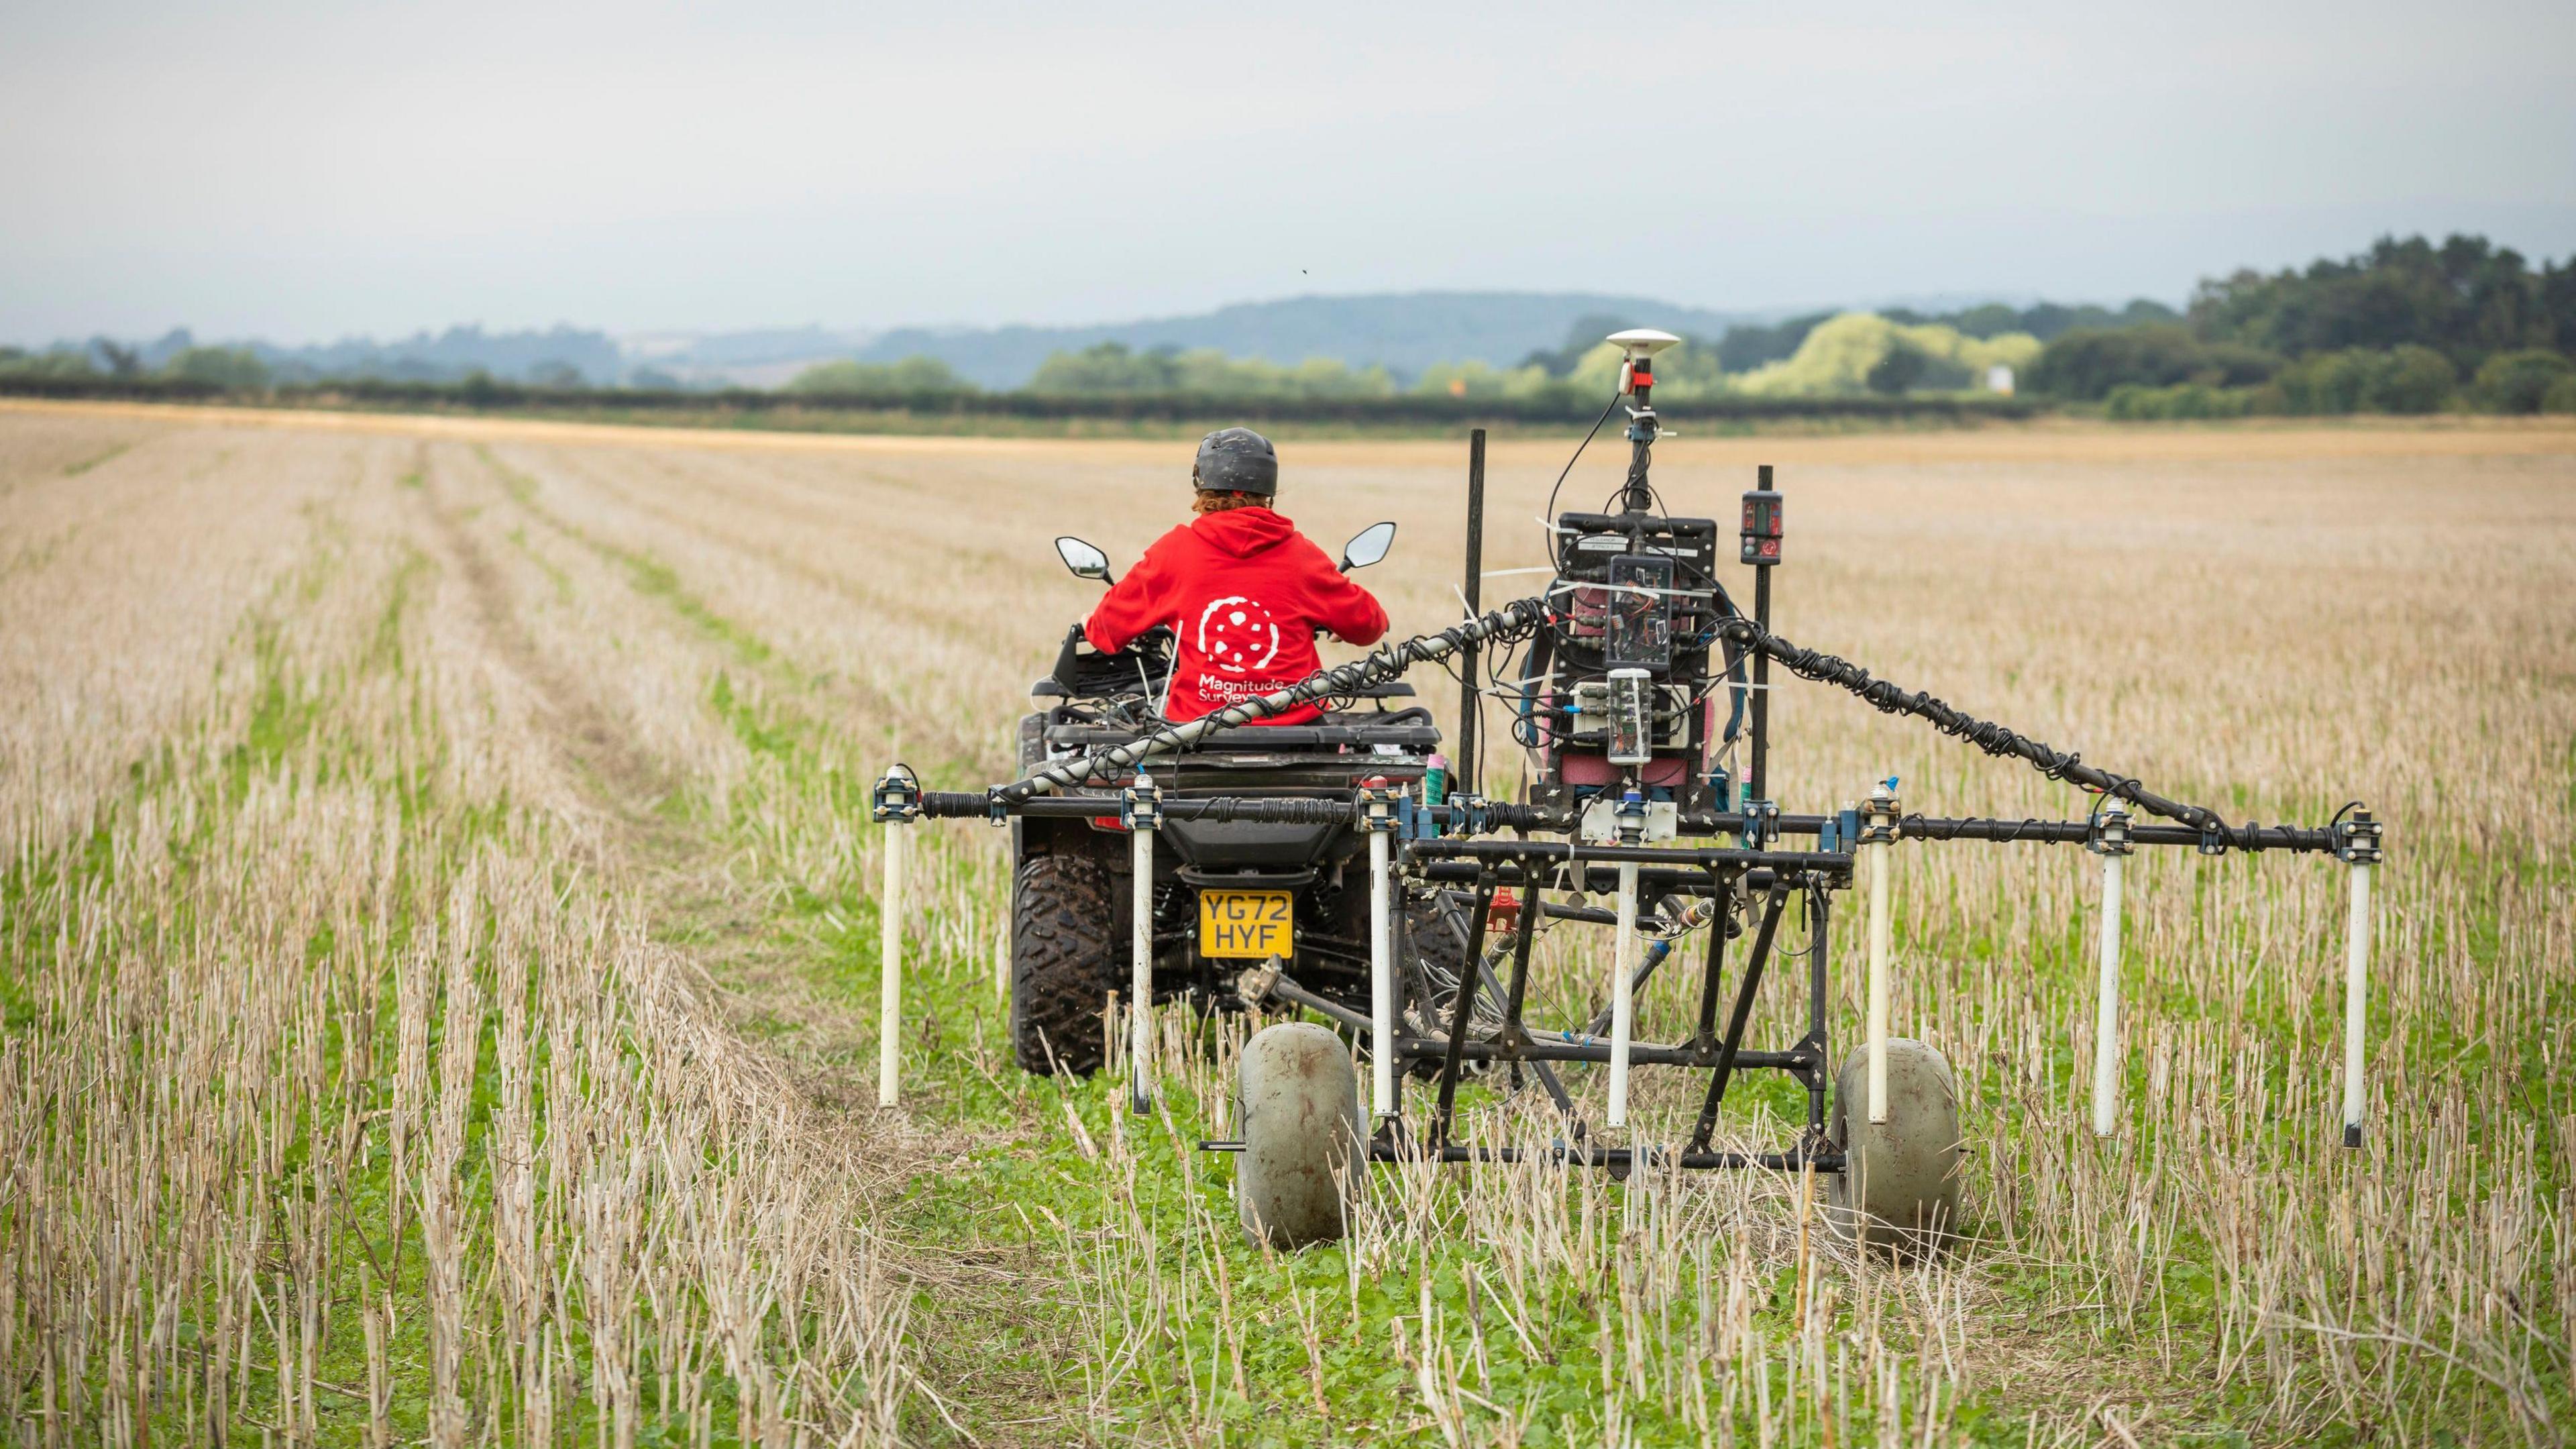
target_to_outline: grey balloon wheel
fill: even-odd
[[[1853,1054],[1838,1074],[1828,1133],[1845,1150],[1845,1169],[1828,1188],[1828,1218],[1840,1235],[1907,1256],[1936,1251],[1956,1232],[1962,1151],[1956,1079],[1946,1058],[1930,1044],[1893,1037],[1888,1042],[1888,1121],[1869,1121],[1869,1052],[1865,1046]]]
[[[1285,1249],[1343,1238],[1365,1160],[1357,1152],[1362,1139],[1357,1076],[1349,1050],[1334,1032],[1313,1023],[1291,1022],[1265,1027],[1246,1043],[1238,1071],[1235,1114],[1244,1147],[1237,1161],[1235,1196],[1240,1220],[1249,1237]]]

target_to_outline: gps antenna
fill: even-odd
[[[1659,433],[1659,423],[1651,405],[1652,357],[1683,340],[1676,335],[1654,329],[1638,328],[1611,334],[1606,340],[1623,348],[1621,392],[1635,397],[1627,436],[1632,444],[1632,457],[1622,497],[1622,510],[1633,513],[1650,512],[1654,505],[1648,478],[1651,448]]]

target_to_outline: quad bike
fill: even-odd
[[[2103,878],[2093,1130],[2118,1131],[2121,862],[2140,847],[2329,853],[2350,867],[2342,1108],[2346,1146],[2361,1144],[2370,882],[2384,827],[2355,801],[2323,827],[2240,825],[1773,632],[1773,576],[1783,557],[1782,498],[1766,465],[1741,501],[1737,562],[1752,571],[1749,612],[1719,574],[1717,520],[1669,514],[1651,482],[1653,356],[1679,339],[1643,329],[1613,335],[1626,357],[1610,408],[1630,404],[1628,475],[1598,511],[1547,509],[1551,579],[1542,593],[1481,613],[1484,433],[1470,438],[1464,620],[1178,726],[1157,712],[1172,666],[1168,633],[1101,656],[1070,634],[1021,731],[1022,779],[978,792],[924,792],[900,765],[877,785],[873,816],[892,827],[935,816],[1009,821],[1015,833],[1012,1033],[1024,1068],[1094,1072],[1108,1057],[1106,1006],[1124,991],[1132,1103],[1151,1103],[1150,1017],[1160,1004],[1305,1016],[1257,1031],[1243,1051],[1235,1103],[1240,1139],[1201,1145],[1239,1155],[1236,1197],[1246,1231],[1283,1247],[1338,1237],[1369,1162],[1540,1162],[1610,1171],[1752,1169],[1824,1176],[1830,1223],[1853,1239],[1905,1253],[1938,1248],[1957,1226],[1962,1139],[1958,1080],[1936,1047],[1892,1034],[1891,873],[1899,841],[2075,843],[2099,860]],[[2081,788],[2093,801],[2083,820],[1945,818],[1905,812],[1892,777],[1838,809],[1792,814],[1771,796],[1769,700],[1774,665]],[[1779,1070],[1805,1090],[1805,1124],[1783,1151],[1721,1151],[1712,1140],[1731,1081],[1752,1070]],[[1828,982],[1835,897],[1866,881],[1866,1023],[1858,1049],[1832,1060]],[[1610,927],[1609,950],[1581,964],[1594,1007],[1576,1021],[1531,1023],[1533,945],[1540,934],[1580,926]],[[1543,1088],[1561,1124],[1547,1143],[1483,1144],[1458,1140],[1457,1091],[1478,1073],[1506,1089]],[[1628,1122],[1629,1076],[1638,1067],[1707,1073],[1699,1110],[1687,1128]],[[895,1101],[901,828],[889,829],[880,1101]],[[1528,770],[1519,801],[1480,794],[1480,718],[1488,700],[1504,705]],[[1666,965],[1688,975],[1696,1022],[1679,1041],[1638,1041],[1635,998]],[[1453,771],[1434,752],[1442,736],[1400,677],[1425,662],[1457,667],[1464,686]],[[1750,1016],[1767,980],[1803,986],[1805,1031],[1788,1044],[1749,1044]],[[1598,1069],[1606,1132],[1598,1135],[1559,1070]],[[1088,544],[1062,538],[1057,549],[1077,575],[1108,580],[1108,560]],[[1352,541],[1345,568],[1382,559],[1394,529],[1382,523]],[[1339,706],[1315,726],[1259,723],[1317,702]],[[1407,1113],[1406,1078],[1431,1082],[1429,1111]],[[1353,1047],[1368,1065],[1366,1110]]]
[[[1146,914],[1154,1001],[1185,1001],[1198,1013],[1246,1009],[1237,982],[1266,966],[1345,1009],[1367,1009],[1371,960],[1365,838],[1345,820],[1175,818],[1153,833]],[[1138,904],[1130,826],[1120,808],[1133,776],[1070,787],[1061,798],[1098,800],[1095,814],[1011,819],[1013,876],[1010,1028],[1017,1062],[1027,1071],[1094,1073],[1107,1057],[1104,1007],[1130,989]],[[1365,784],[1416,792],[1443,779],[1439,727],[1405,682],[1389,682],[1362,688],[1317,724],[1236,727],[1203,738],[1192,751],[1159,759],[1145,773],[1164,799],[1342,803]],[[1104,747],[1132,744],[1165,726],[1158,709],[1169,689],[1175,641],[1169,628],[1152,629],[1113,654],[1093,650],[1078,623],[1066,634],[1054,667],[1030,689],[1041,707],[1019,721],[1020,764],[1029,771],[1080,760]],[[1406,892],[1403,995],[1408,1015],[1423,1026],[1457,985],[1457,907],[1418,887]],[[1113,583],[1107,558],[1095,546],[1071,537],[1057,540],[1058,554],[1077,576]],[[1382,522],[1352,538],[1341,557],[1344,571],[1382,561],[1396,528]]]

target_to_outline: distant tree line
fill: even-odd
[[[2114,418],[2174,418],[2375,412],[2419,414],[2466,408],[2509,413],[2576,412],[2576,257],[2532,267],[2521,254],[2478,237],[2453,235],[2437,245],[2424,238],[2383,238],[2362,254],[2268,275],[2249,270],[2202,282],[2183,318],[2140,326],[2073,328],[2047,344],[2028,376],[2032,389],[2057,398],[2102,403]]]
[[[987,391],[966,384],[906,392],[848,392],[786,388],[671,389],[546,387],[479,376],[454,384],[371,379],[282,384],[251,392],[160,374],[49,376],[0,370],[0,395],[176,401],[255,401],[275,405],[432,411],[509,412],[606,420],[642,420],[825,429],[945,418],[1086,421],[1114,424],[1309,424],[1443,428],[1472,423],[1578,425],[1598,410],[1599,400],[1560,390],[1517,396],[1477,396],[1418,392],[1338,397],[1169,393],[1039,393],[1027,390]],[[1661,411],[1676,420],[1855,419],[1960,421],[1975,418],[2026,418],[2041,410],[2032,402],[2012,398],[1855,396],[1821,397],[1716,396],[1675,402]]]
[[[1903,308],[1807,314],[1686,339],[1656,359],[1657,401],[1669,405],[1791,400],[1975,400],[2001,390],[2099,407],[2117,419],[2462,411],[2576,412],[2576,259],[2537,266],[2479,236],[2384,238],[2360,255],[2270,274],[2247,270],[2202,282],[2183,312],[2143,298],[2121,307],[1987,304],[1938,314]],[[1114,417],[1161,398],[1186,411],[1270,405],[1279,417],[1408,413],[1404,400],[1424,400],[1423,417],[1483,408],[1498,416],[1557,416],[1594,411],[1615,385],[1622,354],[1604,336],[1654,319],[1603,314],[1576,320],[1563,342],[1502,368],[1478,360],[1434,364],[1410,378],[1325,357],[1287,363],[1168,346],[1139,350],[1115,341],[1050,354],[1020,390],[985,394],[937,358],[818,363],[773,394],[792,404]],[[543,352],[578,353],[607,339],[561,329],[499,338],[529,360],[506,379],[477,367],[458,376],[386,376],[372,344],[339,344],[290,357],[273,349],[198,345],[183,331],[134,347],[105,340],[33,353],[0,347],[0,382],[58,392],[92,380],[131,390],[193,395],[320,387],[382,395],[427,385],[472,407],[598,394],[718,396],[646,370],[630,374],[628,389],[599,389],[581,367]],[[415,341],[453,353],[495,341],[469,328]],[[316,359],[345,355],[357,376],[315,376]]]
[[[603,333],[558,326],[549,330],[488,333],[476,326],[461,326],[387,343],[361,339],[290,347],[265,342],[201,345],[185,327],[147,341],[125,342],[101,336],[82,343],[60,343],[39,351],[0,346],[0,378],[93,378],[128,384],[149,379],[207,385],[234,391],[360,380],[465,385],[477,377],[554,388],[583,388],[624,375],[630,385],[678,384],[677,380],[641,367],[625,368],[617,343]]]
[[[1601,339],[1630,322],[1602,315],[1578,320],[1563,347],[1533,353],[1517,366],[1499,368],[1476,360],[1436,363],[1408,380],[1382,366],[1354,367],[1338,359],[1312,358],[1293,364],[1171,347],[1138,350],[1112,340],[1048,356],[1022,391],[1039,398],[1179,397],[1324,401],[1414,397],[1523,402],[1551,411],[1578,411],[1589,398],[1595,408],[1616,382],[1622,352]],[[1745,328],[1714,341],[1690,339],[1657,359],[1658,397],[1668,403],[1735,397],[1855,398],[1986,392],[1989,368],[2027,366],[2042,344],[2028,332],[1995,329],[2023,314],[1984,308],[1986,330],[1971,336],[1944,318],[1866,313],[1823,314],[1762,332],[1761,348],[1728,350]],[[832,362],[813,366],[788,385],[798,395],[879,396],[926,387],[972,389],[944,365],[926,357],[892,363]],[[2051,314],[2080,315],[2088,309],[2052,308]],[[2123,315],[2089,308],[2103,318]]]

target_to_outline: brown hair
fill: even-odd
[[[1247,507],[1267,507],[1271,500],[1267,496],[1243,492],[1199,490],[1194,495],[1192,507],[1195,515],[1204,516]]]

